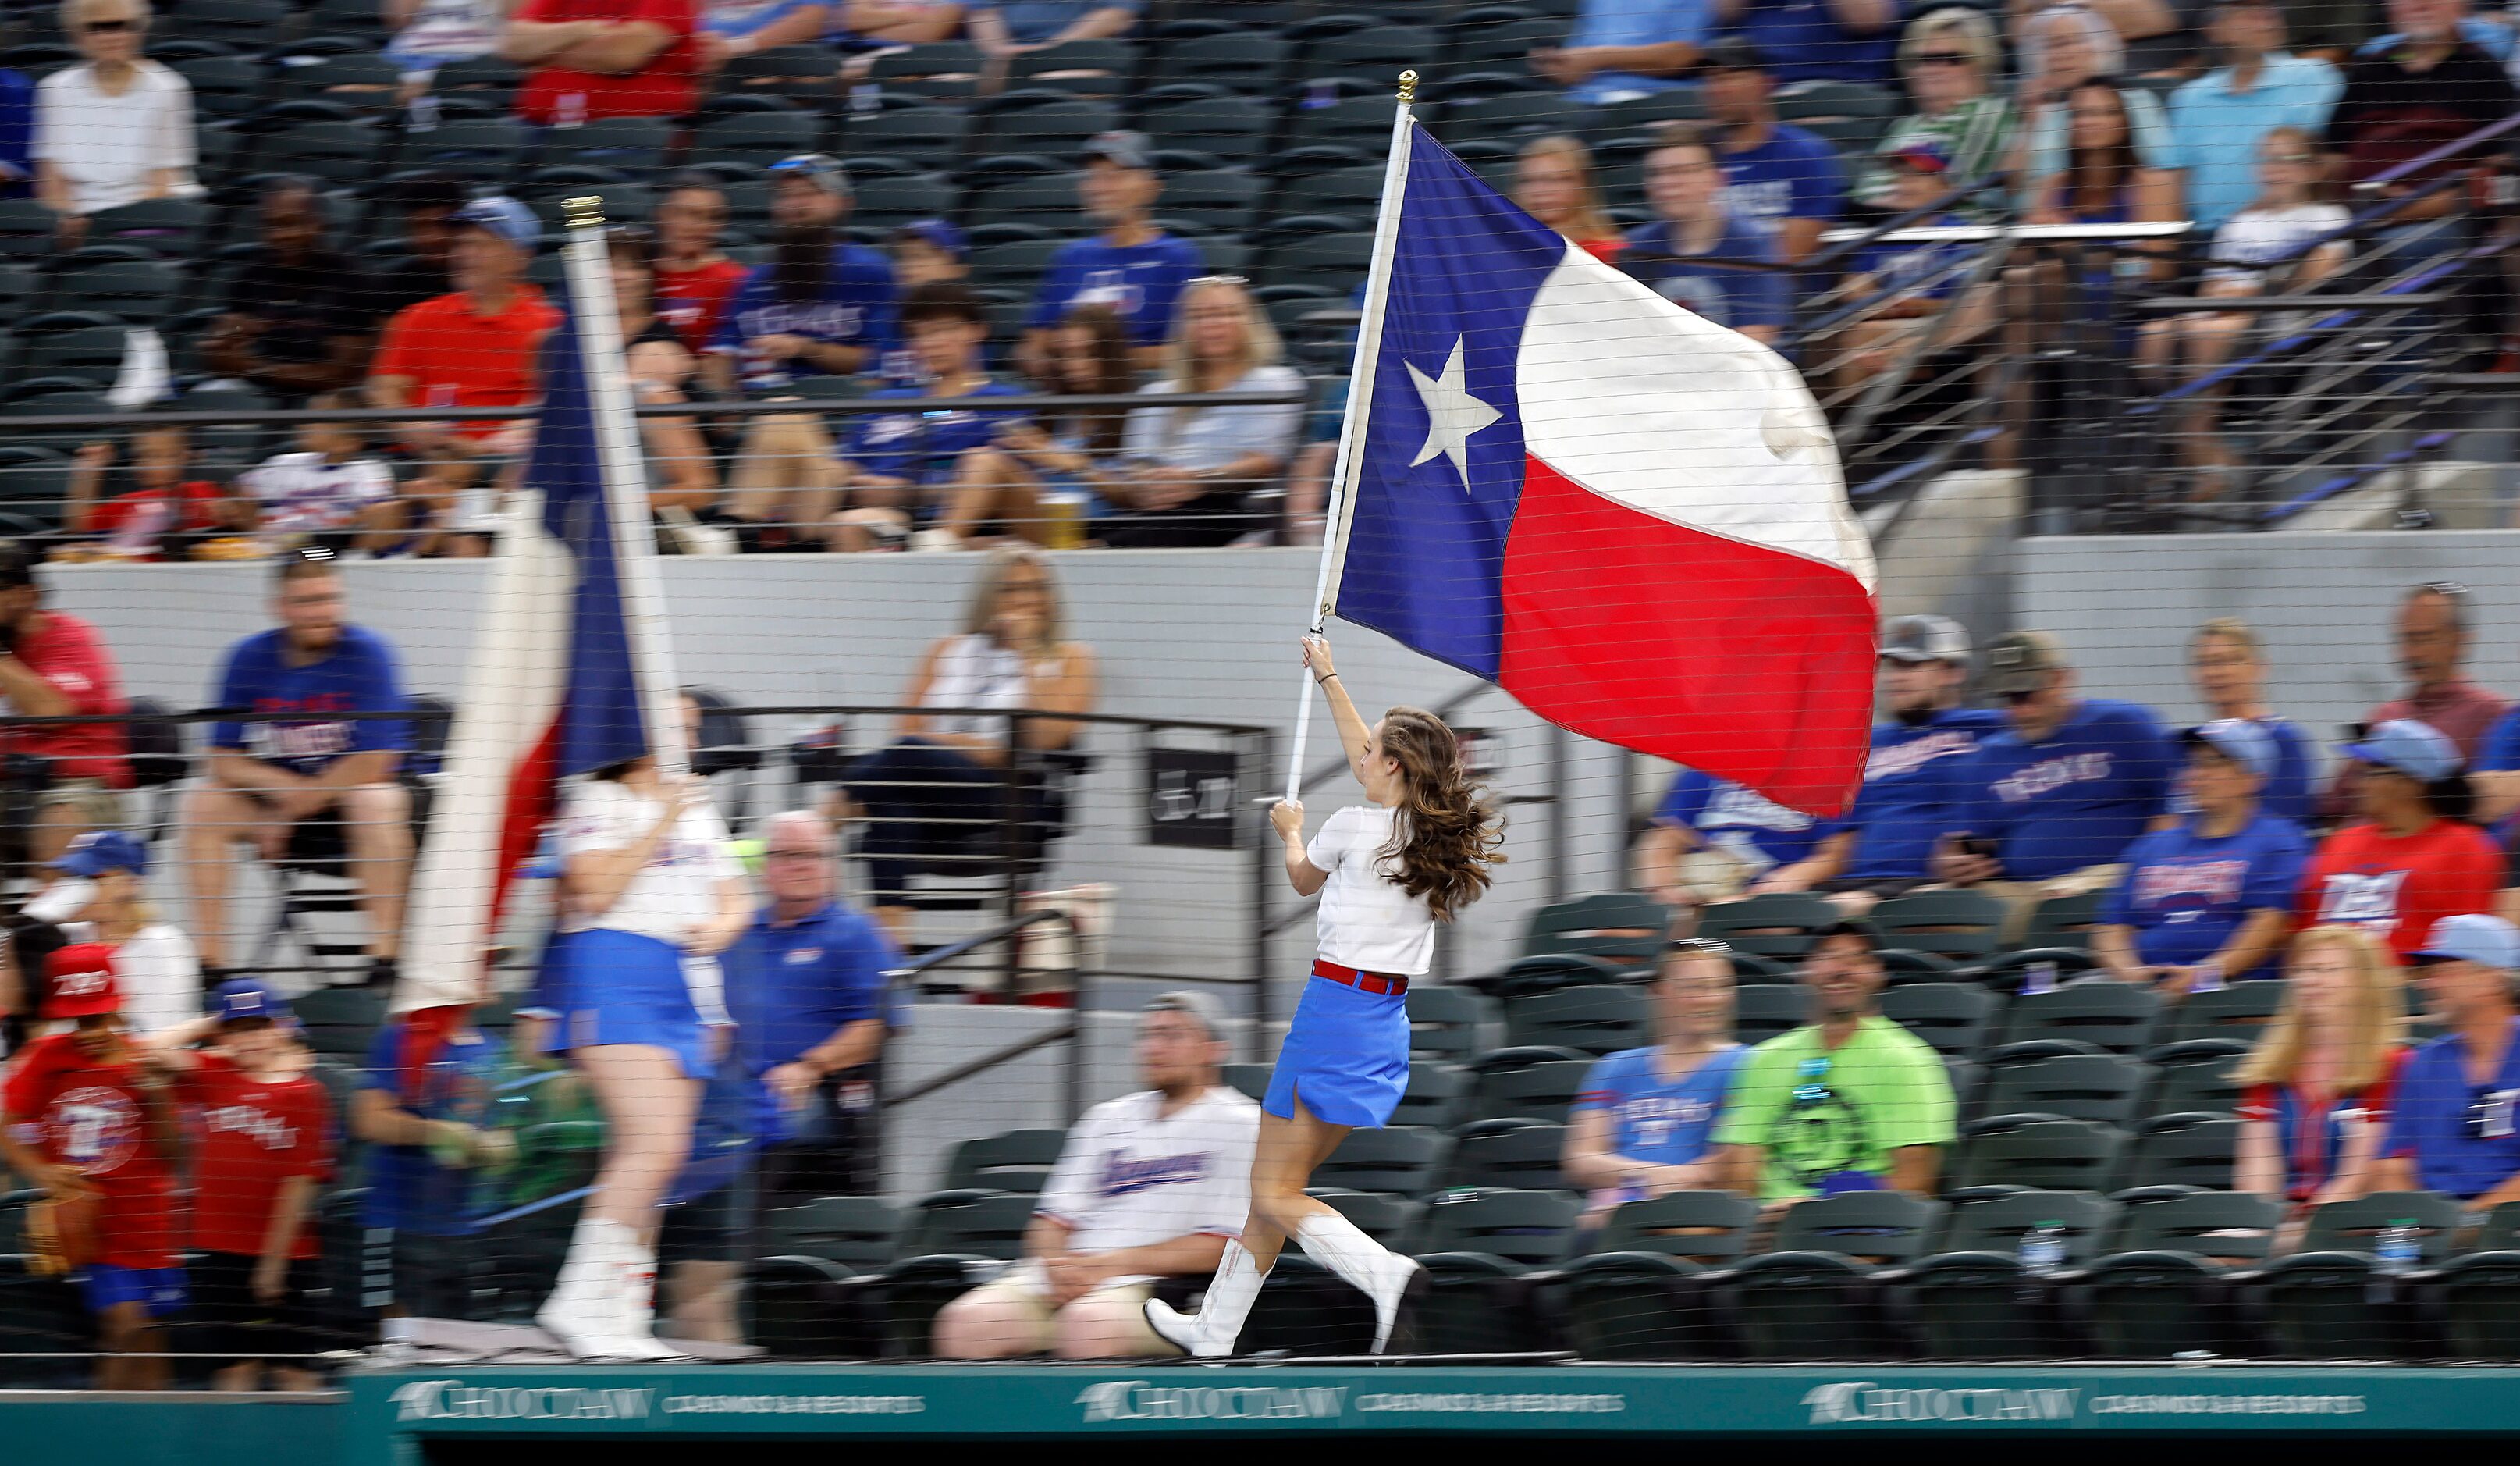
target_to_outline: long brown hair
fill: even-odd
[[[1488,867],[1507,858],[1498,849],[1503,838],[1487,790],[1468,775],[1456,735],[1435,713],[1412,707],[1394,707],[1387,711],[1381,725],[1381,751],[1399,764],[1403,789],[1390,843],[1376,853],[1380,859],[1397,861],[1396,882],[1412,896],[1424,899],[1437,921],[1450,921],[1458,911],[1482,895],[1492,883]]]
[[[1136,390],[1137,383],[1127,327],[1112,305],[1090,303],[1071,307],[1060,318],[1058,329],[1086,331],[1091,341],[1092,381],[1081,386],[1062,375],[1049,385],[1053,391],[1063,394],[1128,395]],[[1127,408],[1108,408],[1072,411],[1068,419],[1087,452],[1095,454],[1116,453],[1123,444]]]
[[[2070,147],[2060,206],[2078,215],[2107,212],[2116,206],[2121,192],[2131,187],[2141,164],[2133,142],[2134,123],[2125,95],[2113,83],[2095,78],[2079,84],[2068,95],[2067,101],[2089,90],[2105,93],[2116,107],[2122,133],[2116,143],[2103,148]],[[2068,117],[2068,139],[2072,123]]]
[[[2336,1080],[2341,1094],[2367,1089],[2385,1076],[2390,1056],[2403,1040],[2406,1029],[2402,975],[2389,950],[2364,928],[2333,924],[2314,927],[2294,937],[2289,956],[2294,962],[2315,948],[2332,946],[2345,952],[2355,969],[2358,988],[2350,1001],[2351,1017],[2346,1052]],[[2310,1035],[2297,986],[2287,980],[2279,1008],[2232,1077],[2240,1084],[2291,1084],[2307,1056]]]

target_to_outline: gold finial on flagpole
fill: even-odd
[[[602,210],[603,201],[601,196],[590,195],[566,199],[562,205],[565,227],[570,230],[603,227],[604,221]]]
[[[1398,101],[1404,105],[1412,104],[1419,77],[1416,69],[1406,69],[1399,74]]]

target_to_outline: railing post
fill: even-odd
[[[1270,896],[1273,873],[1272,846],[1264,833],[1268,828],[1265,806],[1246,794],[1240,802],[1259,815],[1259,827],[1250,833],[1250,913],[1247,960],[1251,993],[1247,1062],[1262,1062],[1270,1009]],[[1255,775],[1247,780],[1246,788],[1264,788],[1268,771],[1274,767],[1274,738],[1269,730],[1259,729],[1248,735],[1256,742],[1256,756],[1244,764]]]

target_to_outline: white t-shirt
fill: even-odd
[[[33,158],[51,165],[68,183],[73,212],[85,214],[141,201],[153,169],[177,169],[179,177],[174,193],[189,197],[202,192],[192,177],[196,160],[190,88],[182,76],[160,64],[144,60],[136,63],[137,74],[121,96],[109,95],[97,86],[92,66],[83,65],[53,73],[38,83]]]
[[[1238,1237],[1248,1214],[1250,1177],[1260,1112],[1255,1102],[1221,1084],[1168,1116],[1161,1115],[1162,1095],[1149,1089],[1099,1104],[1071,1128],[1058,1161],[1041,1193],[1036,1210],[1070,1226],[1069,1251],[1089,1255],[1150,1244],[1194,1233]]]
[[[2250,208],[2233,215],[2217,231],[2211,254],[2215,267],[2208,270],[2207,279],[2260,281],[2267,275],[2264,262],[2286,256],[2312,239],[2346,226],[2351,215],[2338,205],[2311,203],[2280,210]]]
[[[259,501],[261,528],[269,534],[310,533],[354,527],[360,514],[372,505],[390,501],[396,496],[391,473],[378,460],[360,457],[337,464],[321,453],[308,451],[278,454],[241,477]]]
[[[1346,806],[1333,813],[1306,848],[1310,864],[1328,873],[1316,912],[1319,954],[1328,961],[1363,971],[1414,977],[1425,974],[1431,968],[1435,922],[1423,898],[1414,897],[1382,873],[1382,866],[1397,864],[1376,857],[1393,837],[1394,810],[1379,806]]]
[[[193,1021],[202,1014],[202,976],[196,950],[185,934],[171,925],[156,924],[142,928],[115,949],[112,957],[125,1025],[131,1032],[143,1035]]]
[[[383,52],[388,59],[407,65],[421,63],[420,69],[433,69],[435,65],[489,55],[496,47],[505,24],[506,7],[497,0],[423,0],[410,23],[392,39]]]
[[[572,913],[562,920],[562,931],[611,930],[651,937],[680,947],[689,929],[714,920],[718,909],[716,887],[720,881],[740,879],[742,871],[728,849],[729,832],[718,812],[704,803],[685,808],[669,838],[659,841],[649,861],[605,913],[591,918]],[[634,845],[663,815],[663,803],[642,797],[616,781],[582,779],[570,790],[561,818],[561,856],[618,849]]]

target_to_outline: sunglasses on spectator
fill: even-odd
[[[1933,52],[1917,54],[1913,62],[1918,65],[1965,66],[1972,64],[1973,58],[1963,53]]]

